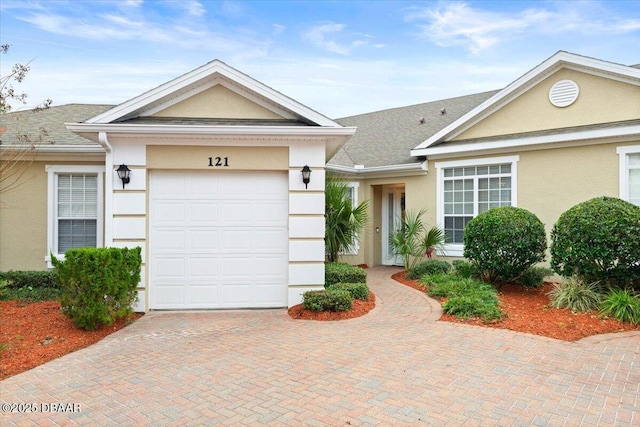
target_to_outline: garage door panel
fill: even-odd
[[[250,201],[230,201],[223,204],[221,207],[220,226],[246,226],[251,224],[252,220],[252,205]]]
[[[213,283],[210,282],[206,283],[195,283],[190,285],[188,289],[189,294],[187,300],[188,305],[193,308],[209,308],[213,306],[217,306],[219,303],[219,287]]]
[[[165,173],[161,174],[156,174],[153,178],[153,187],[163,190],[154,194],[154,199],[168,199],[173,200],[177,199],[179,200],[185,198],[185,178],[182,174],[174,173]]]
[[[197,175],[189,175],[187,183],[187,197],[189,198],[198,197],[196,198],[214,199],[218,198],[219,191],[218,189],[220,182],[219,176],[207,174],[199,174]]]
[[[244,283],[233,283],[235,284],[221,285],[220,292],[224,307],[249,307],[253,305],[251,297],[253,288],[252,285]]]
[[[251,237],[252,233],[250,229],[230,230],[223,229],[221,232],[221,244],[226,252],[235,252],[250,253],[251,249]]]
[[[155,207],[157,211],[153,218],[153,225],[162,226],[181,226],[185,223],[186,215],[186,208],[183,203],[175,201],[163,200],[157,200]]]
[[[150,292],[152,307],[156,309],[282,307],[287,305],[288,243],[288,175],[256,172],[236,173],[178,173],[150,172]]]
[[[200,202],[190,202],[187,209],[188,211],[188,223],[191,226],[216,226],[219,222],[219,203],[216,201],[204,201]]]
[[[188,238],[188,247],[187,251],[193,253],[200,253],[204,252],[213,254],[218,252],[220,247],[219,242],[219,231],[216,229],[191,229],[186,231]]]
[[[152,293],[150,294],[155,308],[170,308],[183,307],[185,304],[185,287],[181,285],[156,284]]]
[[[186,233],[184,230],[164,229],[163,230],[159,230],[155,233],[154,246],[154,252],[160,254],[166,253],[183,252],[186,247]]]
[[[255,231],[253,236],[254,238],[253,248],[258,253],[263,253],[267,252],[274,253],[282,253],[287,251],[282,249],[288,244],[288,234],[287,230],[277,229],[260,229]]]
[[[176,279],[181,280],[187,274],[185,258],[181,257],[169,257],[163,256],[155,258],[159,261],[155,263],[152,271],[155,273],[155,277],[160,281],[165,281],[168,279]]]
[[[203,258],[195,258],[193,257],[189,259],[189,277],[192,279],[208,279],[214,281],[218,278],[219,271],[218,260],[214,258],[209,257]]]
[[[252,208],[253,216],[253,224],[260,227],[265,226],[286,226],[288,217],[288,207],[285,201],[254,201]]]

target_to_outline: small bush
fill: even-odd
[[[551,301],[550,306],[556,308],[568,308],[576,312],[584,312],[597,310],[602,299],[599,283],[595,282],[586,283],[574,276],[573,277],[564,279],[559,283],[554,285],[554,287],[548,294]]]
[[[366,283],[337,283],[325,288],[332,290],[344,290],[350,293],[352,298],[365,301],[369,301],[369,289]]]
[[[489,322],[493,320],[500,320],[504,315],[500,310],[497,305],[490,301],[484,299],[480,296],[468,295],[463,295],[451,298],[442,305],[443,311],[447,313],[463,319],[473,318],[475,317],[479,318],[485,322]]]
[[[141,260],[141,248],[134,249],[120,248],[93,248],[71,249],[65,253],[65,262],[52,257],[57,277],[62,289],[61,304],[62,312],[74,321],[78,327],[89,330],[93,330],[102,325],[110,325],[118,318],[123,317],[132,312],[132,306],[137,298],[137,286],[140,280]]]
[[[640,207],[620,199],[608,197],[598,197],[576,205],[563,213],[554,226],[551,235],[551,266],[558,273],[564,276],[570,276],[576,274],[587,282],[597,281],[621,288],[630,286],[640,291]]]
[[[20,288],[7,287],[4,292],[0,297],[0,300],[17,300],[26,303],[44,301],[51,301],[58,300],[61,295],[61,290],[57,288],[24,286]]]
[[[341,262],[327,262],[325,265],[325,287],[327,287],[337,283],[366,283],[366,273],[364,269]]]
[[[533,213],[521,208],[506,206],[491,209],[478,215],[469,222],[465,228],[463,237],[464,245],[464,257],[477,265],[482,276],[491,282],[499,280],[509,282],[514,282],[531,266],[544,260],[547,245],[544,225]]]
[[[30,286],[33,288],[60,288],[56,281],[55,272],[50,270],[44,271],[14,271],[12,270],[7,272],[0,272],[0,280],[6,280],[8,283],[8,287],[16,289]]]
[[[544,282],[545,277],[553,274],[553,271],[547,268],[541,267],[530,267],[519,277],[518,282],[521,285],[528,288],[532,288],[542,286]]]
[[[474,278],[479,279],[481,276],[478,270],[477,265],[465,260],[454,260],[452,263],[454,274],[464,278]]]
[[[303,294],[303,304],[304,308],[315,311],[331,311],[335,312],[340,311],[347,311],[352,309],[353,305],[353,298],[349,292],[345,290],[341,290],[327,289],[328,290],[312,291],[308,291]]]
[[[431,259],[423,262],[417,265],[407,273],[406,278],[412,280],[418,279],[427,274],[431,275],[436,274],[444,274],[448,273],[451,269],[451,264],[445,261]]]
[[[623,322],[631,323],[636,325],[640,324],[640,296],[632,294],[634,293],[627,289],[615,289],[610,291],[610,292],[602,302],[600,313],[601,316],[611,317]]]
[[[429,287],[428,294],[435,298],[448,298],[448,300],[442,305],[444,312],[463,318],[477,317],[486,322],[502,318],[504,315],[499,308],[499,300],[495,289],[490,285],[481,281],[462,277],[450,274],[439,274],[441,275],[424,276],[421,281]]]
[[[0,300],[4,299],[4,296],[8,288],[8,281],[6,280],[0,279]]]

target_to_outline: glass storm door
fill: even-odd
[[[405,217],[405,191],[404,187],[389,187],[384,191],[383,208],[383,222],[382,245],[382,261],[383,265],[403,265],[402,257],[395,255],[389,243],[391,232],[399,228],[401,220]]]

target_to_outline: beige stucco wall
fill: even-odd
[[[568,69],[563,69],[548,77],[522,95],[458,136],[451,140],[461,140],[543,130],[638,119],[640,115],[640,87],[625,83]],[[559,108],[552,105],[548,97],[549,90],[555,83],[564,79],[573,80],[579,86],[579,96],[573,104],[567,107]]]
[[[267,109],[241,96],[227,88],[221,85],[216,85],[185,100],[171,106],[154,114],[155,117],[178,117],[201,118],[220,118],[243,119],[282,119],[282,117]]]
[[[45,165],[97,164],[101,163],[56,162],[52,161],[39,161],[29,164],[25,164],[25,172],[20,181],[20,185],[16,188],[7,192],[0,192],[0,271],[15,270],[47,270],[45,258],[48,254],[47,241],[47,173],[45,169]]]
[[[200,146],[147,146],[147,168],[152,169],[208,170],[218,169],[227,171],[234,170],[287,170],[289,166],[289,147],[253,147],[219,146],[212,147]],[[213,166],[209,165],[209,157]],[[218,162],[221,166],[215,166]]]

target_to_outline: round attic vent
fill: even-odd
[[[549,99],[552,104],[557,107],[566,107],[574,103],[578,97],[579,93],[578,85],[573,80],[562,80],[555,83],[551,88],[549,92]]]

